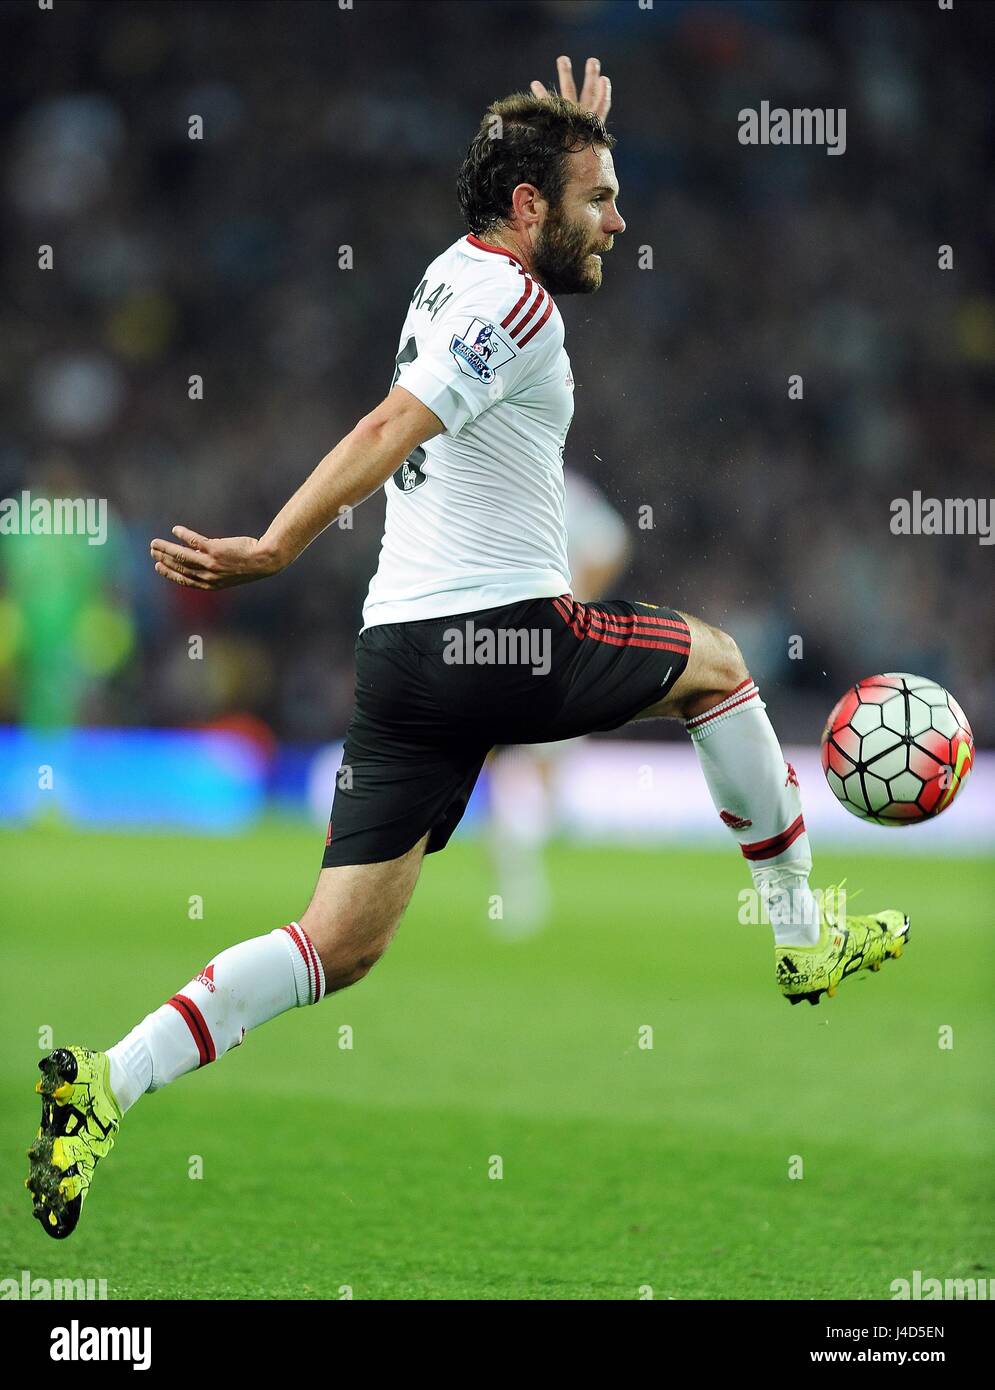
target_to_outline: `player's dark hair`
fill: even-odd
[[[477,236],[492,229],[511,215],[511,196],[519,183],[530,183],[537,187],[552,208],[559,205],[566,182],[566,155],[597,145],[613,149],[616,143],[599,117],[558,96],[539,97],[519,92],[494,102],[487,109],[457,175],[457,198],[468,229]]]

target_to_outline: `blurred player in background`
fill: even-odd
[[[510,939],[526,937],[544,925],[551,909],[551,890],[545,863],[544,848],[557,829],[558,769],[562,760],[582,739],[514,746],[496,750],[489,764],[488,842],[498,879],[502,915],[492,923],[495,934]],[[624,569],[629,551],[629,540],[624,520],[595,485],[572,469],[564,468],[567,550],[573,596],[585,602],[603,597]]]
[[[126,559],[117,526],[107,526],[99,541],[80,530],[6,534],[0,547],[0,688],[9,680],[21,724],[34,729],[68,728],[88,717],[100,723],[98,696],[105,682],[124,667],[135,643],[134,622],[124,580]],[[39,504],[84,496],[85,481],[71,465],[61,459],[48,465],[29,492]]]

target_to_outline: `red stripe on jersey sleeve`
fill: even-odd
[[[545,309],[541,317],[531,330],[522,338],[519,341],[519,346],[523,347],[539,332],[546,322],[552,312],[553,302],[549,298]]]

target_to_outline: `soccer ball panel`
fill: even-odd
[[[827,738],[831,732],[847,725],[849,721],[859,704],[856,688],[851,688],[841,698],[834,707],[829,716],[823,735],[823,739]]]
[[[914,738],[924,732],[930,727],[931,719],[931,712],[930,707],[916,696],[912,694],[909,698],[907,709],[907,733]]]
[[[958,731],[958,722],[956,716],[945,704],[942,708],[932,708],[932,728],[949,738],[954,736]]]
[[[860,774],[855,772],[843,779],[843,783],[847,808],[862,816],[869,814],[869,809],[864,793]]]
[[[860,761],[866,764],[875,762],[874,771],[883,776],[891,776],[905,769],[906,765],[905,746],[892,730],[881,728],[873,731],[861,740],[861,750]],[[890,756],[897,755],[897,762]]]
[[[857,731],[848,725],[835,730],[831,742],[854,763],[860,760],[861,739]]]
[[[860,701],[862,705],[873,705],[880,706],[895,697],[895,687],[891,685],[879,684],[861,683],[859,690]]]
[[[949,696],[943,688],[935,685],[929,685],[917,691],[917,696],[931,706],[935,712],[937,707],[944,708],[948,707]]]
[[[957,720],[960,727],[971,741],[973,746],[973,737],[970,726],[959,703],[955,700],[953,696],[948,694],[947,699],[949,708]]]
[[[842,778],[854,769],[856,761],[856,751],[853,759],[849,758],[836,746],[836,741],[825,744],[824,755],[824,768],[827,773],[831,770]],[[856,736],[853,743],[857,744]]]
[[[904,683],[904,688],[910,690],[917,690],[923,687],[936,685],[932,680],[909,673],[901,672],[890,672],[881,677],[871,679],[880,680],[892,680]]]
[[[932,728],[924,734],[919,736],[916,742],[919,747],[932,756],[941,767],[952,765],[951,748],[951,740]]]
[[[911,772],[905,771],[889,779],[889,786],[893,803],[913,803],[917,800],[923,785],[920,779]]]
[[[880,814],[891,800],[886,781],[869,772],[863,775],[863,785],[866,804],[873,814]]]
[[[893,802],[884,809],[882,816],[891,823],[912,823],[922,820],[924,814],[920,806],[913,802]]]
[[[879,705],[873,704],[861,704],[851,717],[850,727],[860,735],[864,736],[881,727],[881,709]]]
[[[923,748],[920,742],[909,747],[909,755],[908,759],[910,771],[924,780],[937,776],[946,764],[946,759],[935,755]]]
[[[908,732],[907,704],[905,696],[895,696],[882,706],[882,722],[885,727],[902,736]],[[928,711],[926,711],[927,720],[928,724]]]
[[[828,769],[826,773],[827,779],[831,788],[838,799],[845,800],[845,791],[842,778],[833,769]]]
[[[939,803],[946,794],[948,789],[946,780],[942,771],[924,783],[923,788],[918,798],[918,802],[926,816],[938,814],[940,808]]]

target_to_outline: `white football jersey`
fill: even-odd
[[[467,234],[432,261],[413,295],[400,336],[394,381],[423,402],[444,423],[446,431],[417,448],[386,483],[386,518],[379,563],[363,609],[363,627],[442,616],[564,593],[570,590],[564,515],[563,447],[573,414],[573,383],[561,315],[550,297],[512,253]]]

